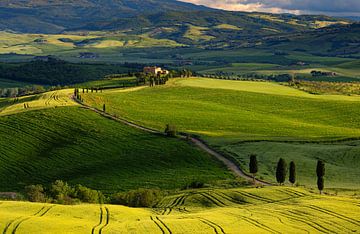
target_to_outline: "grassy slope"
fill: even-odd
[[[26,96],[18,98],[6,98],[0,99],[0,116],[15,114],[32,110],[36,110],[54,107],[71,106],[78,105],[69,98],[73,93],[73,89],[65,89],[63,90],[52,91],[45,93],[36,95]],[[28,107],[26,109],[24,106],[25,103]]]
[[[323,144],[303,145],[279,143],[254,143],[244,144],[240,141],[249,140],[297,141],[311,141],[360,137],[359,125],[360,107],[359,98],[339,95],[313,95],[291,88],[273,83],[259,82],[246,82],[200,79],[174,80],[168,86],[152,88],[146,88],[130,93],[124,93],[115,90],[107,91],[101,94],[89,94],[84,96],[87,102],[99,108],[105,103],[109,112],[115,113],[142,124],[160,129],[167,123],[175,124],[179,130],[199,134],[212,145],[236,158],[243,167],[247,169],[249,153],[258,153],[261,167],[259,175],[274,182],[274,168],[279,157],[285,157],[287,161],[294,160],[298,166],[298,174],[300,184],[315,185],[313,172],[318,158],[324,159],[327,164],[327,187],[352,187],[359,182],[359,173],[357,169],[359,165],[357,156],[359,151],[358,142],[353,146],[349,143],[334,145]],[[346,181],[340,176],[341,172],[347,172]]]
[[[158,187],[168,189],[179,188],[195,180],[210,182],[233,178],[220,163],[182,141],[149,134],[108,120],[90,111],[75,107],[49,108],[49,109],[30,111],[0,117],[0,174],[2,178],[0,185],[1,191],[17,191],[23,189],[25,185],[36,183],[47,184],[57,179],[61,179],[74,183],[79,183],[108,192],[112,192],[143,187]],[[0,99],[0,104],[4,103],[4,99]],[[17,110],[22,112],[21,108]]]
[[[311,185],[315,187],[316,183],[316,172],[315,170],[318,158],[322,160],[326,163],[325,187],[330,188],[345,188],[360,189],[359,176],[360,178],[360,162],[359,158],[360,152],[360,141],[348,141],[350,142],[332,143],[296,143],[274,142],[259,142],[241,143],[233,145],[228,145],[221,148],[233,156],[243,168],[248,168],[249,162],[249,155],[255,152],[258,156],[259,164],[259,176],[268,181],[276,182],[275,173],[277,162],[280,156],[285,159],[287,163],[294,161],[297,167],[297,180],[302,184]]]
[[[164,87],[146,88],[138,92],[124,93],[109,91],[98,94],[84,94],[85,101],[100,108],[103,103],[107,103],[109,112],[115,113],[137,122],[156,128],[161,129],[168,123],[175,124],[179,130],[200,134],[213,142],[217,139],[241,140],[280,139],[334,139],[360,136],[359,122],[360,110],[360,103],[358,97],[336,96],[327,95],[321,96],[313,95],[273,83],[266,83],[227,81],[204,79],[191,79],[187,80],[177,80]]]
[[[302,233],[316,233],[320,232],[339,233],[350,233],[359,229],[360,209],[358,200],[344,197],[321,196],[311,194],[302,189],[284,188],[267,188],[263,189],[203,190],[191,191],[164,199],[157,209],[137,209],[120,206],[106,205],[102,208],[104,212],[101,225],[95,229],[96,233],[106,222],[106,217],[105,207],[109,212],[109,222],[102,230],[107,233],[146,233],[204,233],[238,233],[240,229],[242,233],[266,233],[273,232]],[[46,233],[50,231],[56,233],[90,233],[99,222],[99,205],[89,205],[67,206],[18,202],[3,202],[0,206],[0,229],[4,230],[8,224],[8,234],[16,228],[17,233]],[[184,198],[184,203],[175,202]],[[45,209],[36,214],[43,206]],[[49,212],[42,214],[50,208]]]

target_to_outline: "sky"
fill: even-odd
[[[188,2],[196,4],[203,5],[214,8],[237,11],[256,11],[261,12],[282,13],[305,14],[322,14],[334,16],[360,16],[360,0],[182,0],[180,1]]]

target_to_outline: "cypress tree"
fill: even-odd
[[[255,183],[255,175],[258,171],[258,165],[257,158],[255,154],[251,154],[250,157],[249,170],[250,172],[253,176],[253,180]]]
[[[106,106],[107,105],[103,104],[103,112],[107,111],[106,110]]]
[[[317,177],[323,177],[325,174],[325,165],[323,161],[319,160],[318,159],[316,173],[317,173]]]
[[[325,174],[325,163],[323,161],[319,160],[318,159],[316,171],[317,175],[317,185],[321,195],[323,188],[324,190],[324,178],[323,178]]]
[[[282,158],[281,157],[277,165],[276,173],[276,177],[277,181],[280,185],[284,183],[286,179],[286,173],[287,175],[286,170],[287,170],[286,167],[286,163],[284,159]]]
[[[292,161],[290,162],[289,175],[289,182],[293,184],[296,182],[296,167],[294,162]]]
[[[318,177],[317,181],[317,185],[320,192],[321,195],[322,193],[323,188],[324,190],[324,178],[322,177]]]

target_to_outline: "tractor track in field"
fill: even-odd
[[[268,232],[273,233],[281,234],[282,233],[271,228],[264,224],[263,224],[252,218],[240,215],[241,219],[248,223],[253,225],[254,226],[258,227],[258,228]]]
[[[103,230],[109,225],[110,219],[110,213],[108,208],[106,206],[105,209],[105,215],[106,215],[105,219],[105,223],[102,225],[103,222],[101,222],[99,226],[101,226],[98,232],[100,234],[102,234]],[[103,215],[104,217],[104,214]]]
[[[172,232],[170,228],[157,216],[155,216],[155,218],[152,216],[150,216],[150,218],[161,231],[164,234],[168,234],[166,233],[172,234]]]
[[[204,218],[199,217],[198,219],[203,223],[212,228],[216,234],[226,234],[224,230],[220,225],[216,224],[216,223]]]
[[[193,136],[190,136],[184,133],[180,133],[179,138],[183,140],[188,140],[192,142],[196,146],[214,157],[220,161],[231,171],[237,176],[250,181],[254,181],[253,177],[245,173],[239,166],[222,154],[213,149],[200,139]],[[85,104],[76,99],[73,95],[72,98],[75,102],[79,104],[84,108],[95,112],[106,118],[113,120],[143,131],[154,134],[161,135],[165,135],[164,133],[157,130],[146,127],[136,123],[134,123],[123,118],[112,115]],[[260,185],[267,186],[272,186],[272,184],[268,182],[257,179],[255,179],[255,182]]]
[[[37,217],[42,217],[46,215],[54,206],[54,205],[52,206],[47,206],[49,207],[44,206],[38,211],[30,216],[24,218],[23,216],[10,221],[11,222],[7,223],[3,231],[3,234],[6,234],[11,226],[12,225],[14,225],[14,227],[12,231],[10,232],[13,234],[15,234],[20,226],[22,224],[26,221],[32,218]]]
[[[103,209],[104,208],[100,207],[99,222],[99,223],[92,228],[91,234],[95,234],[96,228],[99,228],[97,227],[101,226],[103,219]]]
[[[305,207],[328,215],[339,219],[343,221],[345,221],[352,224],[357,226],[360,227],[360,221],[356,220],[346,216],[329,210],[322,208],[319,207],[314,205],[310,205]]]

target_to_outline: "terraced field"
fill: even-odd
[[[153,209],[130,208],[121,206],[105,205],[89,205],[67,206],[18,202],[1,202],[0,207],[0,229],[5,233],[45,233],[49,230],[58,233],[188,233],[255,233],[346,233],[357,232],[360,228],[360,203],[358,199],[347,197],[320,196],[298,188],[279,187],[277,188],[247,189],[213,190],[197,190],[185,191],[180,194],[166,197]]]
[[[120,90],[111,90],[98,94],[84,94],[85,102],[100,109],[105,102],[107,111],[142,125],[161,130],[169,123],[177,126],[178,130],[198,135],[214,147],[232,157],[246,170],[248,163],[248,155],[254,153],[259,154],[261,169],[258,175],[271,181],[275,181],[274,170],[278,158],[283,157],[296,162],[299,168],[299,183],[311,186],[316,186],[314,170],[318,158],[324,159],[328,166],[326,181],[326,187],[351,188],[359,184],[358,160],[359,144],[357,140],[360,136],[360,99],[356,96],[326,95],[314,95],[274,83],[262,82],[248,82],[202,79],[180,79],[172,81],[164,87],[144,88],[126,94]],[[333,141],[348,139],[352,137],[356,140],[332,146]],[[346,179],[340,176],[340,172],[348,172]],[[316,143],[299,146],[299,142]],[[253,141],[258,143],[243,145],[248,141]],[[276,142],[266,144],[266,141]]]

